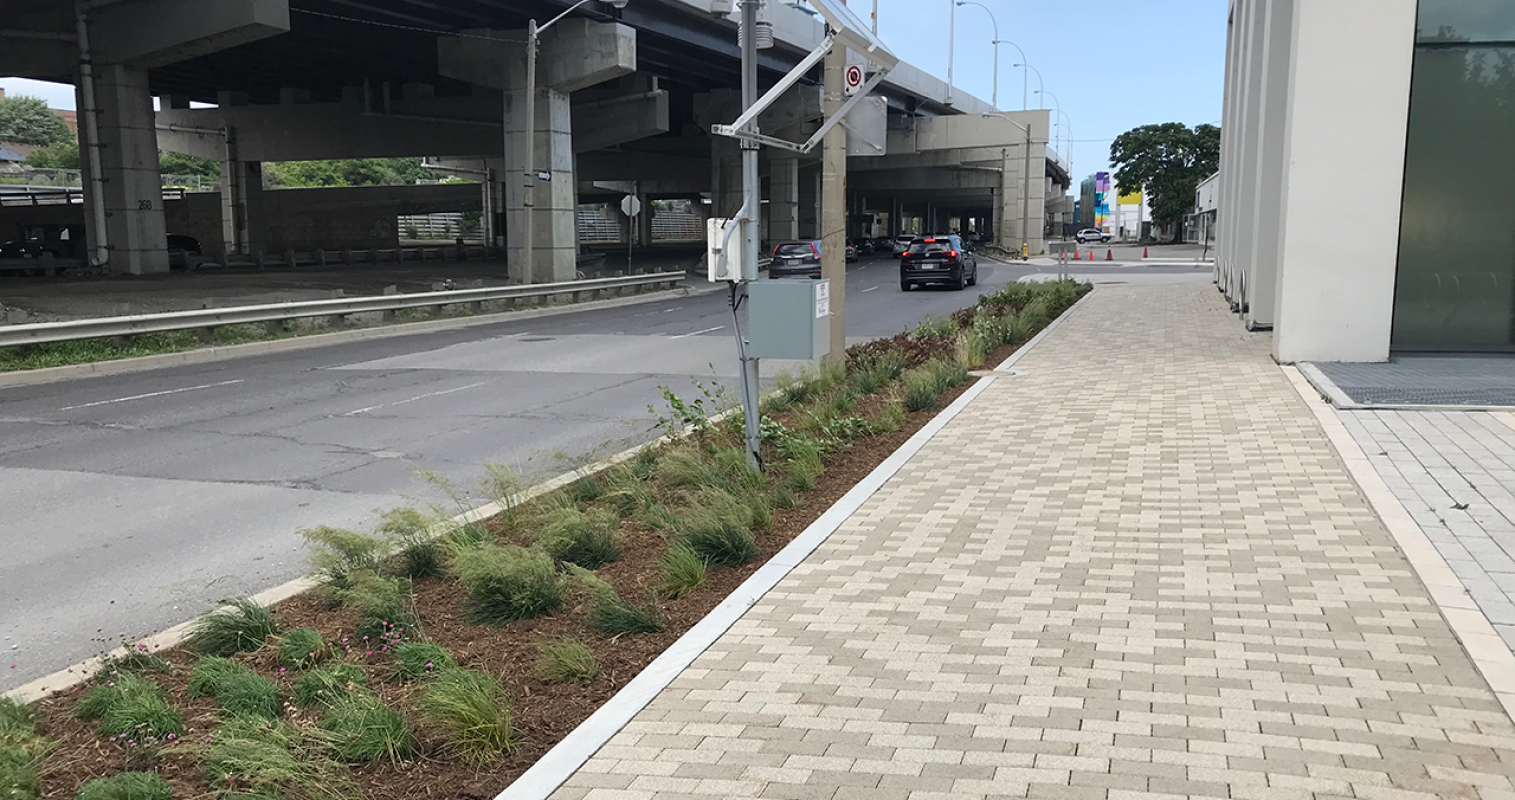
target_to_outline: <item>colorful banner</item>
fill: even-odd
[[[1113,193],[1113,189],[1110,174],[1106,172],[1096,172],[1095,209],[1095,228],[1106,229],[1111,216],[1109,199]]]
[[[1122,206],[1139,206],[1144,205],[1144,195],[1142,190],[1139,189],[1128,194],[1120,194],[1118,198],[1118,204]]]

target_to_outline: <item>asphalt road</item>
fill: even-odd
[[[298,529],[321,524],[354,527],[370,524],[375,510],[439,498],[415,473],[438,471],[471,490],[486,463],[504,463],[532,475],[556,474],[572,467],[554,454],[587,461],[659,435],[648,405],[662,406],[661,384],[692,397],[692,377],[724,379],[734,374],[735,349],[725,293],[703,291],[683,298],[148,371],[0,390],[0,659],[0,690],[9,689],[114,646],[188,619],[224,598],[257,592],[301,575],[306,565]],[[976,301],[975,289],[899,292],[894,259],[877,257],[853,266],[848,275],[848,333],[853,341],[895,334],[929,314],[940,317]],[[982,263],[978,291],[987,292],[1046,268]],[[1085,272],[1116,281],[1122,271],[1091,269]],[[1199,270],[1139,270],[1197,276]]]

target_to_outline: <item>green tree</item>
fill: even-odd
[[[64,169],[80,169],[80,151],[78,145],[71,140],[64,140],[35,150],[23,161],[25,165],[37,168]]]
[[[421,167],[419,158],[371,158],[318,161],[271,162],[264,165],[265,184],[293,188],[389,185],[410,184],[421,178],[431,177],[429,172]]]
[[[161,151],[159,155],[160,163],[160,172],[165,175],[194,175],[206,179],[219,180],[221,171],[219,162],[212,160],[189,155],[166,151]]]
[[[1115,169],[1115,179],[1122,192],[1130,192],[1140,188],[1145,191],[1153,212],[1153,220],[1162,225],[1174,225],[1176,237],[1182,238],[1182,220],[1193,210],[1194,196],[1198,184],[1218,169],[1220,150],[1220,128],[1206,124],[1190,128],[1180,123],[1166,123],[1138,127],[1120,135],[1111,145],[1110,160]]]
[[[61,117],[49,108],[44,100],[19,94],[15,96],[0,97],[0,141],[42,145],[50,145],[60,142],[73,140],[73,135]]]

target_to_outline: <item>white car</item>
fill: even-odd
[[[1078,231],[1075,238],[1080,244],[1096,241],[1103,243],[1108,243],[1111,239],[1111,235],[1097,228],[1090,228]]]
[[[914,234],[902,234],[894,238],[892,245],[893,255],[897,257],[901,256],[910,248],[916,237]]]

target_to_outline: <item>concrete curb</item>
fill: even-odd
[[[300,350],[360,340],[387,338],[599,309],[613,308],[709,292],[685,286],[675,289],[626,297],[473,316],[419,321],[220,347],[211,347],[164,354],[31,370],[0,372],[0,388],[34,385],[85,377],[121,374],[170,366],[208,363],[262,354]]]
[[[1337,416],[1337,411],[1324,402],[1300,369],[1290,366],[1281,366],[1293,387],[1313,413],[1353,478],[1429,592],[1434,603],[1511,719],[1515,721],[1515,656],[1419,525],[1389,488],[1364,452]]]

